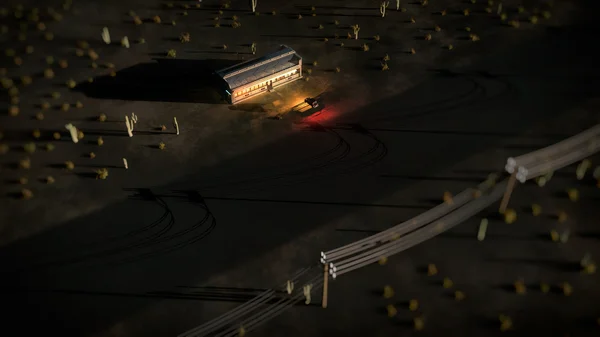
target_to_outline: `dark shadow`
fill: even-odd
[[[248,112],[267,112],[261,104],[253,103],[239,103],[241,104],[237,104],[229,106],[230,111],[231,110],[236,110]]]
[[[578,262],[560,261],[541,259],[514,258],[513,258],[493,258],[488,260],[489,262],[507,264],[514,264],[529,265],[539,267],[541,266],[557,270],[563,272],[578,272],[581,270],[580,266]]]
[[[22,198],[22,194],[17,192],[10,192],[6,193],[6,195],[8,198],[16,199],[20,199]]]
[[[492,318],[484,316],[481,316],[475,320],[479,326],[485,330],[493,330],[497,331],[499,329],[500,325],[498,318]]]
[[[98,178],[97,177],[97,174],[93,172],[77,172],[76,175],[81,178],[94,179]]]
[[[508,144],[503,146],[501,146],[505,149],[514,150],[518,150],[533,151],[544,147],[547,145],[537,144],[539,145],[533,144]]]
[[[97,164],[93,165],[78,165],[78,167],[83,168],[90,168],[94,169],[107,168],[107,169],[111,168],[113,169],[124,168],[123,166],[111,165],[100,165]]]
[[[376,234],[382,232],[378,230],[356,229],[350,229],[340,228],[336,228],[335,231],[342,232],[348,232],[361,233],[371,235]]]
[[[95,79],[93,83],[85,82],[78,85],[75,90],[79,91],[90,97],[105,99],[181,102],[189,102],[215,104],[225,103],[220,94],[224,83],[214,72],[215,71],[237,63],[237,61],[217,59],[196,60],[176,59],[156,59],[152,62],[139,64],[119,71],[115,77],[103,76]]]
[[[591,239],[600,240],[600,232],[585,231],[581,231],[576,233],[577,236],[580,237],[588,239]]]
[[[315,39],[323,41],[322,40],[327,36],[319,36],[299,35],[280,35],[268,34],[259,35],[262,37],[284,38],[291,38],[310,39]]]
[[[331,202],[300,200],[267,199],[247,198],[223,197],[212,197],[208,196],[203,199],[210,200],[228,201],[245,202],[276,203],[300,204],[313,205],[324,205],[339,206],[362,207],[388,208],[407,209],[414,209],[427,210],[431,207],[422,205],[405,205],[383,204],[357,203]]]
[[[439,181],[460,182],[473,182],[477,183],[485,181],[486,177],[443,177],[421,176],[415,176],[397,175],[389,174],[387,175],[379,175],[379,177],[386,178],[390,178],[407,180],[426,181]]]
[[[322,9],[341,10],[377,10],[377,7],[362,7],[342,6],[330,6],[318,5],[320,6],[315,6],[315,9]],[[298,9],[303,10],[311,10],[311,6],[296,5],[295,7]]]

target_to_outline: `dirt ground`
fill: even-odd
[[[596,56],[585,33],[590,26],[565,24],[574,19],[576,3],[555,2],[552,18],[533,25],[507,1],[509,15],[521,17],[521,28],[508,27],[484,11],[485,3],[433,2],[427,7],[405,2],[406,12],[391,11],[382,19],[371,2],[318,4],[313,18],[310,8],[265,1],[259,3],[260,16],[248,13],[245,2],[233,2],[221,20],[237,14],[243,28],[213,27],[219,8],[194,8],[195,2],[175,1],[173,9],[156,4],[110,1],[103,6],[77,1],[61,22],[47,25],[56,35],[55,42],[43,42],[20,68],[8,67],[10,78],[44,71],[45,48],[69,60],[69,68],[58,71],[56,80],[37,80],[19,95],[21,111],[18,117],[2,116],[3,141],[12,147],[1,159],[7,197],[2,201],[1,285],[12,313],[7,331],[56,332],[69,336],[174,336],[238,305],[189,288],[236,287],[241,300],[262,289],[284,281],[293,271],[317,261],[319,251],[344,244],[407,219],[431,207],[444,190],[459,191],[502,167],[507,157],[558,141],[597,122],[596,74],[592,71]],[[489,239],[480,244],[473,238],[479,219],[475,219],[442,236],[395,257],[385,267],[371,266],[332,283],[329,309],[296,308],[254,332],[258,335],[378,335],[411,331],[411,314],[402,302],[418,297],[426,322],[425,335],[448,335],[449,328],[471,335],[495,334],[499,312],[512,316],[517,336],[550,320],[547,335],[593,333],[591,322],[597,315],[597,277],[561,269],[563,261],[576,263],[587,250],[597,256],[594,200],[599,196],[588,180],[580,187],[583,198],[576,205],[553,194],[576,184],[571,168],[556,176],[549,187],[522,186],[512,202],[519,210],[537,199],[548,215],[558,206],[572,213],[573,238],[562,246],[537,237],[556,224],[545,216],[534,218],[520,211],[518,223],[506,226],[491,216]],[[284,42],[299,52],[308,64],[318,61],[307,81],[297,82],[279,92],[233,108],[209,101],[210,95],[196,95],[178,83],[189,59],[242,59],[246,43],[256,41],[261,52]],[[310,119],[324,130],[295,126],[293,115],[278,121],[266,119],[279,99],[283,109],[294,100],[323,91],[328,109]],[[46,135],[61,129],[62,137],[53,152],[45,152],[40,140],[28,174],[13,165],[27,154],[19,150],[36,127]],[[79,39],[85,39],[102,56],[98,64],[114,63],[117,70],[112,82],[97,77],[98,87],[83,84],[88,77],[110,74],[107,68],[90,69],[88,59],[74,57]],[[534,285],[544,280],[554,286],[567,279],[576,290],[571,297],[539,294]],[[113,40],[145,38],[147,43],[125,47],[101,44],[100,31],[109,26]],[[84,108],[46,109],[43,122],[33,119],[41,99],[57,105],[82,101]],[[438,283],[446,275],[468,296],[457,304]],[[26,175],[35,198],[23,201],[11,196],[22,188],[14,180]],[[503,288],[522,276],[530,286],[526,296],[510,295]],[[141,118],[133,138],[126,137],[122,118],[133,111]],[[62,127],[71,121],[86,133],[82,143],[72,144]],[[164,24],[134,25],[126,11],[133,10],[145,20],[159,13]],[[437,263],[441,275],[431,281],[418,271],[428,263]],[[361,25],[361,40],[335,39],[336,30],[342,38],[356,22]],[[143,65],[172,48],[177,49],[177,59]],[[97,167],[109,167],[110,177],[105,181],[88,178]],[[398,317],[390,321],[382,311],[390,301],[398,303]],[[386,302],[379,292],[386,283],[396,288],[396,298]],[[443,28],[430,42],[421,38],[437,23]],[[184,30],[192,33],[189,45],[173,40]],[[377,68],[386,52],[390,57],[388,72]],[[72,77],[80,84],[70,91],[60,85]],[[176,115],[183,132],[176,136],[170,123]],[[74,173],[53,165],[74,160]],[[50,174],[57,179],[51,186],[35,180]],[[482,39],[469,42],[466,24]],[[54,90],[61,92],[61,99],[43,98]],[[107,141],[101,148],[92,144],[100,135]],[[469,16],[454,13],[467,7],[474,8]],[[356,132],[349,124],[357,124],[370,132]],[[109,118],[104,124],[95,120],[101,112]],[[121,158],[128,158],[130,169],[122,169]],[[351,49],[369,43],[369,52]],[[163,151],[155,148],[162,140],[168,147]],[[113,83],[118,90],[107,90],[105,83]],[[94,150],[96,159],[82,157]],[[545,255],[551,262],[534,261]],[[41,234],[13,242],[41,230]],[[164,123],[168,131],[155,130]],[[447,16],[436,14],[447,7]],[[452,42],[453,51],[442,48]],[[379,43],[370,38],[380,33]],[[227,51],[215,48],[227,44]]]
[[[516,3],[504,2],[508,18],[524,21],[519,29],[504,28],[498,18],[485,12],[486,4],[481,1],[476,4],[437,0],[426,7],[403,1],[405,12],[389,9],[386,18],[381,18],[377,6],[367,1],[322,3],[312,12],[310,4],[261,1],[259,16],[250,13],[244,1],[233,1],[227,10],[219,1],[204,1],[199,9],[194,1],[105,1],[101,3],[81,0],[64,7],[61,2],[48,2],[38,7],[39,15],[30,17],[33,2],[20,2],[24,10],[6,5],[6,32],[1,42],[17,55],[3,57],[2,65],[19,90],[10,97],[19,109],[19,116],[2,116],[3,143],[10,150],[2,156],[3,202],[1,242],[7,242],[93,211],[124,197],[123,186],[157,186],[288,134],[292,128],[289,122],[274,123],[263,117],[284,111],[300,99],[326,91],[330,104],[345,112],[403,91],[430,76],[429,69],[469,63],[493,45],[506,48],[500,41],[514,42],[534,37],[534,32],[559,22],[567,22],[573,16],[574,4],[560,2],[556,11],[543,1],[524,4],[541,12],[546,9],[554,11],[551,20],[541,19],[538,29],[526,21],[532,14],[516,12]],[[252,57],[247,45],[256,41],[259,55],[287,43],[304,57],[309,81],[296,83],[276,93],[233,107],[222,104],[196,78],[205,76],[198,68],[221,66]],[[134,112],[139,116],[134,139],[126,137],[124,117]],[[72,122],[86,137],[78,144],[73,144],[63,126]],[[92,180],[98,168],[108,168],[110,178],[105,181]],[[345,38],[352,24],[360,24],[359,40]],[[109,27],[112,41],[109,46],[101,41],[102,27]],[[19,200],[22,188],[30,190],[35,197],[25,202]],[[390,55],[389,72],[380,71],[381,58]],[[30,170],[18,169],[18,163],[27,157],[32,161]],[[466,25],[482,39],[476,43],[469,41]],[[35,154],[24,153],[23,146],[33,141],[37,148]],[[182,32],[191,33],[191,41],[185,45],[178,41]],[[179,136],[174,136],[173,117],[177,117],[182,131]],[[177,59],[164,60],[168,49],[176,49]],[[56,75],[51,80],[43,77],[44,69],[52,69]],[[243,26],[239,29],[229,28],[234,16]],[[132,45],[128,50],[119,44],[125,35]],[[20,84],[22,76],[31,76],[32,84],[25,86]],[[66,161],[74,162],[75,168],[69,172],[62,167]],[[90,49],[100,56],[94,63],[88,55]],[[79,84],[71,90],[65,85],[70,79]],[[135,26],[132,15],[139,17],[145,23]],[[21,25],[15,16],[19,12],[27,24]],[[370,51],[355,50],[363,44],[370,45]],[[165,152],[156,149],[161,141],[167,145]],[[14,66],[14,57],[21,57],[22,66]],[[107,122],[97,122],[100,113],[107,116]],[[122,158],[127,158],[129,169],[123,170]],[[55,147],[51,153],[44,150],[49,142]],[[469,7],[472,13],[467,16],[459,12]],[[55,63],[49,66],[45,59],[51,55]],[[160,16],[161,24],[151,22],[154,16]],[[60,140],[53,139],[53,132],[61,132]],[[105,145],[97,146],[97,137],[102,137]],[[434,36],[430,42],[423,39],[426,33]],[[38,139],[31,136],[35,130],[41,131]],[[222,27],[214,28],[215,16]],[[441,32],[433,31],[434,25],[440,25]],[[34,47],[30,55],[25,52],[28,46]],[[453,43],[452,52],[443,48]],[[55,183],[46,184],[49,175]],[[418,54],[408,54],[412,47]],[[44,22],[43,32],[37,25]],[[331,72],[337,66],[341,73]],[[439,14],[445,8],[448,15]],[[61,110],[65,103],[69,111]]]

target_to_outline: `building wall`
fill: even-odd
[[[235,104],[260,94],[267,92],[267,85],[271,80],[274,88],[292,82],[302,77],[302,63],[301,62],[297,65],[286,69],[280,72],[247,84],[237,88],[232,92],[231,98],[232,104]]]

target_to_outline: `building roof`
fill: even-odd
[[[281,71],[296,65],[301,58],[292,48],[282,45],[277,51],[255,59],[247,61],[241,63],[215,72],[226,81],[231,89],[234,89],[244,85]]]

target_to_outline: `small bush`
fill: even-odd
[[[172,49],[169,49],[167,52],[167,57],[170,58],[176,58],[177,52],[176,54],[176,50]]]
[[[90,159],[94,159],[96,156],[97,155],[93,152],[90,152],[88,155],[88,156]]]
[[[543,293],[547,293],[549,292],[551,287],[550,286],[550,285],[544,282],[541,282],[540,285],[540,291]]]
[[[319,24],[317,28],[320,30],[324,29],[324,26],[321,24]]]
[[[9,147],[8,145],[4,143],[0,143],[0,154],[4,154],[8,153],[10,148]]]
[[[52,69],[48,68],[44,70],[44,76],[46,79],[50,79],[54,78],[55,75]]]
[[[26,45],[25,52],[27,54],[32,54],[34,51],[34,47],[30,45],[28,45],[27,47]]]
[[[513,27],[514,28],[519,28],[520,26],[520,22],[516,20],[512,20],[508,22],[509,26]]]
[[[20,98],[18,96],[15,96],[11,97],[10,101],[12,105],[18,105],[20,102]]]
[[[464,28],[466,32],[471,32],[471,27],[469,26],[467,26]]]
[[[68,68],[68,61],[64,59],[60,59],[62,60],[59,60],[58,64],[60,68],[64,69]]]
[[[37,112],[35,116],[36,120],[40,121],[44,120],[45,117],[43,113],[41,112]]]
[[[101,113],[98,118],[98,121],[103,122],[105,122],[107,119],[107,115],[103,113]]]
[[[542,212],[542,207],[538,204],[533,204],[531,207],[533,217],[534,216],[539,216]]]
[[[391,318],[396,316],[397,314],[397,310],[394,305],[390,304],[386,306],[387,315]]]
[[[390,56],[386,53],[383,58],[384,63],[385,62],[390,61]]]
[[[386,71],[389,70],[389,67],[387,63],[386,62],[382,62],[381,65],[381,69],[382,71]]]
[[[271,13],[274,17],[277,13],[274,9]]]
[[[456,292],[455,290],[454,297],[456,301],[460,301],[464,300],[466,296],[465,296],[464,292],[460,291],[457,290]]]
[[[441,27],[439,25],[435,25],[434,27],[434,31],[439,32],[441,31]]]
[[[108,176],[108,170],[106,168],[103,168],[96,170],[96,175],[97,173],[96,179],[100,179],[105,180]]]
[[[39,139],[41,136],[41,131],[39,129],[35,129],[32,133],[33,138],[35,139]]]
[[[514,223],[517,219],[517,215],[515,210],[513,209],[507,209],[504,213],[504,219],[505,223],[510,224]]]
[[[526,293],[526,286],[523,280],[522,279],[518,279],[520,280],[515,281],[513,285],[514,285],[515,292],[520,295],[522,295]]]
[[[158,24],[162,23],[162,21],[160,17],[160,16],[157,15],[152,18],[153,22]]]
[[[99,56],[93,49],[89,49],[91,50],[88,50],[88,57],[93,61],[97,60],[99,57]]]
[[[414,24],[415,22],[416,24],[416,21],[414,17],[411,17],[410,19],[410,23]]]
[[[311,75],[312,73],[312,69],[305,69],[306,74]]]
[[[53,184],[55,182],[55,178],[52,176],[47,176],[45,179],[46,184]]]
[[[220,27],[220,23],[218,22],[217,21],[214,25],[215,28],[219,28]]]
[[[561,287],[562,290],[564,295],[566,296],[570,296],[573,292],[573,287],[567,282],[563,282],[560,287]]]
[[[76,84],[75,80],[71,79],[70,79],[66,82],[66,86],[71,89],[74,88],[75,88]]]
[[[374,35],[373,38],[375,41],[380,41],[380,36],[378,35]]]
[[[445,9],[441,11],[440,14],[442,16],[446,16],[447,14],[447,9],[446,11]]]
[[[33,192],[29,189],[22,189],[21,192],[21,198],[25,200],[31,199],[33,196]]]
[[[486,13],[491,14],[493,11],[494,10],[490,7],[486,7],[485,10]]]
[[[578,190],[574,188],[571,188],[566,191],[568,197],[570,201],[575,202],[579,200],[579,192]]]
[[[46,149],[46,151],[50,152],[54,150],[55,148],[55,146],[53,144],[49,143],[47,143],[45,147]]]
[[[231,25],[232,28],[237,28],[241,27],[241,23],[240,23],[237,21],[233,21]]]
[[[46,110],[50,108],[50,104],[46,101],[42,101],[40,105],[41,109]]]
[[[172,22],[171,20],[171,25],[174,26],[176,26],[176,22],[174,19]]]
[[[75,107],[78,108],[83,108],[84,105],[83,104],[81,101],[77,101],[75,104]]]
[[[312,64],[312,66],[316,67],[317,65],[318,67],[318,62],[317,61],[313,61]]]
[[[418,300],[414,299],[411,299],[408,306],[409,310],[414,312],[414,311],[418,310],[419,306]]]
[[[413,48],[410,49],[410,54],[414,54],[412,55],[416,54],[416,50]]]
[[[30,76],[22,76],[21,78],[21,82],[23,86],[26,86],[31,84],[32,82],[32,77]]]
[[[68,111],[70,108],[70,104],[65,102],[65,104],[64,102],[61,106],[61,110],[64,111]]]
[[[133,17],[133,21],[135,25],[142,25],[143,23],[142,19],[138,16],[137,15]]]
[[[383,296],[385,299],[389,299],[393,297],[394,297],[395,293],[392,287],[388,285],[385,285],[383,289]]]
[[[52,98],[55,99],[59,99],[61,96],[60,92],[52,92],[51,95]]]
[[[66,161],[64,164],[66,169],[69,170],[73,170],[75,167],[74,163],[71,161]]]
[[[50,32],[48,32],[44,34],[44,38],[48,41],[52,41],[54,38],[54,34]]]
[[[424,36],[424,40],[429,41],[431,41],[432,37],[433,36],[429,33],[428,33]]]
[[[81,130],[78,130],[77,133],[77,137],[79,140],[83,139],[85,135],[84,134]]]
[[[229,47],[225,44],[223,44],[222,47],[223,50],[227,50],[228,48]]]
[[[414,318],[413,317],[413,321],[414,329],[418,331],[422,330],[424,327],[424,321],[423,317],[419,316]]]
[[[299,19],[299,20],[303,18],[301,14],[298,14],[297,19]]]
[[[159,149],[161,150],[165,150],[166,148],[166,144],[164,142],[160,142],[158,146]]]
[[[370,48],[366,43],[361,46],[361,47],[364,52],[365,50],[365,52],[370,50]]]
[[[20,111],[19,107],[15,105],[11,105],[8,112],[10,116],[14,116],[13,117],[18,115]]]
[[[443,286],[443,288],[448,289],[453,287],[453,282],[450,278],[446,277],[445,277],[442,284]]]
[[[98,146],[102,146],[104,143],[103,139],[102,137],[98,137],[97,140],[97,144]]]
[[[31,167],[31,162],[29,158],[24,158],[19,161],[19,168],[24,169],[30,169]]]
[[[53,138],[56,140],[60,140],[61,139],[61,135],[60,132],[54,132],[53,134]]]
[[[475,42],[480,40],[479,36],[475,34],[469,34],[469,38],[470,40]]]
[[[464,9],[463,11],[463,15],[465,16],[469,16],[470,14],[470,10],[468,9]]]
[[[166,131],[167,129],[168,128],[164,125],[161,125],[158,129],[161,131]]]
[[[336,73],[342,72],[341,71],[340,67],[336,67],[335,70]]]

